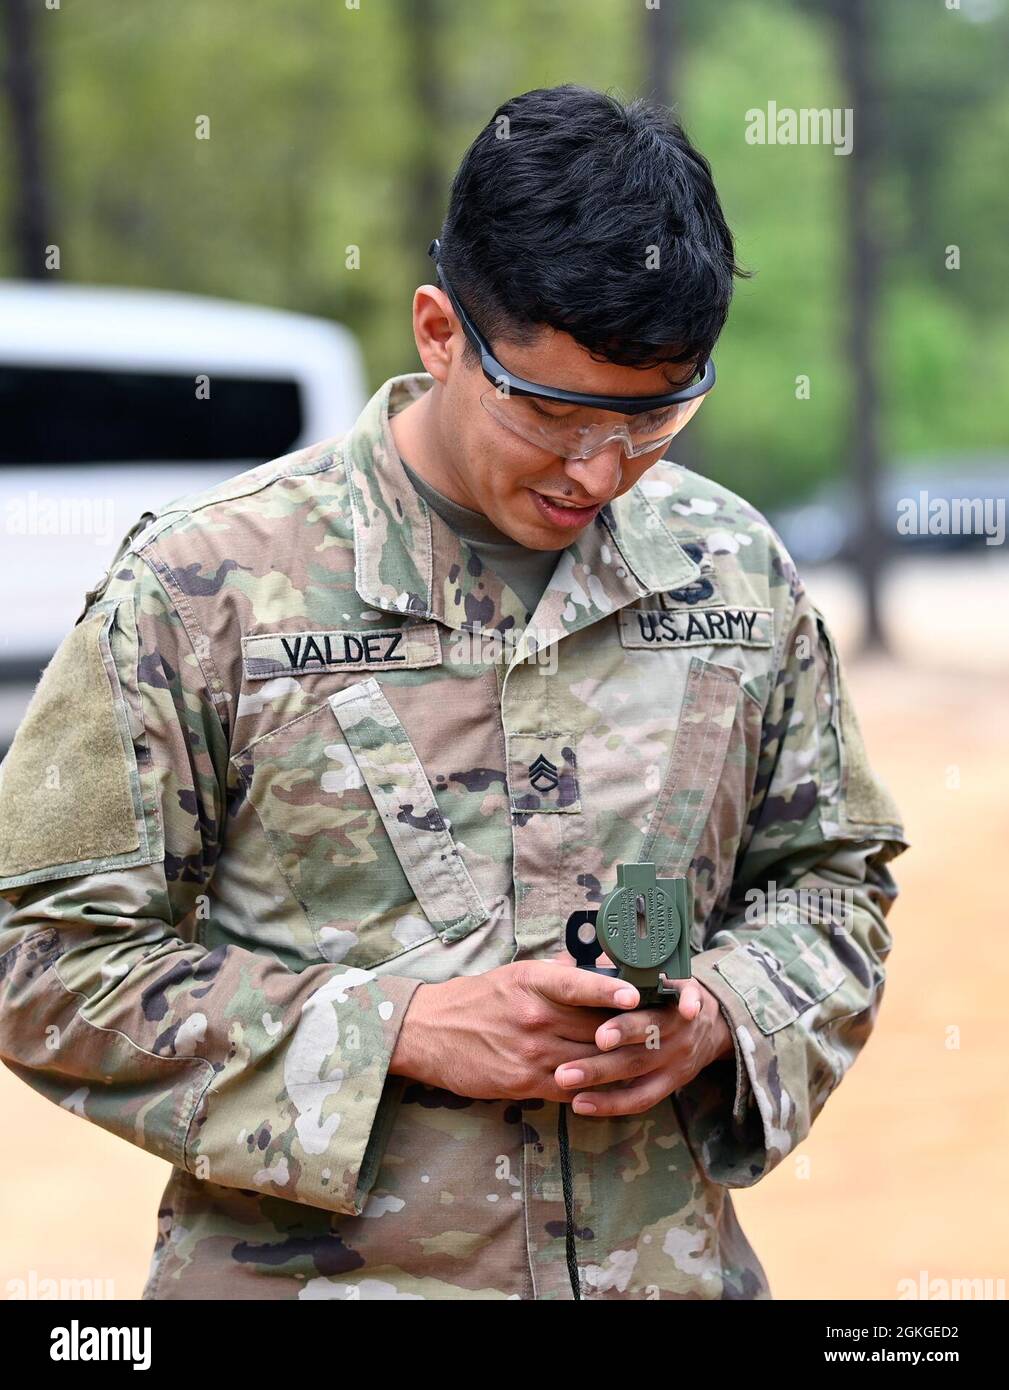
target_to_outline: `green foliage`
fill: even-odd
[[[118,0],[94,0],[87,6],[37,7],[54,227],[66,280],[175,288],[279,305],[341,319],[362,340],[372,384],[419,365],[409,323],[413,288],[431,276],[425,248],[438,227],[453,172],[468,143],[503,100],[533,87],[573,81],[631,96],[642,88],[651,33],[644,1],[582,0],[361,0],[359,9],[335,0],[175,0],[172,5],[123,6]],[[675,5],[683,42],[676,52],[676,112],[711,163],[742,262],[756,277],[742,283],[716,356],[720,384],[692,427],[706,469],[762,506],[797,495],[845,468],[854,401],[847,358],[847,162],[825,146],[749,146],[743,137],[749,108],[848,106],[831,6],[811,0],[662,0]],[[1005,237],[1004,153],[1009,142],[1009,99],[1003,86],[1009,27],[1006,0],[964,0],[959,12],[936,0],[895,0],[870,8],[870,49],[883,117],[873,218],[884,255],[877,357],[881,383],[881,435],[887,455],[1007,449],[1009,426],[998,387],[1009,366],[1009,253]],[[15,168],[5,120],[0,135],[0,274],[17,275],[11,239]],[[210,141],[194,138],[199,115],[210,118]],[[945,268],[949,245],[960,247],[961,269]],[[809,379],[809,400],[797,397],[798,379]],[[346,266],[352,247],[360,249],[360,269]]]

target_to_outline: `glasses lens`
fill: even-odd
[[[683,428],[703,401],[704,396],[630,417],[603,410],[565,405],[542,398],[516,395],[493,389],[480,397],[484,408],[500,423],[529,442],[568,458],[585,457],[615,438],[623,442],[624,452],[630,457],[642,455],[665,445]]]
[[[678,434],[690,420],[706,399],[706,395],[702,395],[668,408],[663,414],[672,415],[661,431],[661,440],[658,436],[659,432],[653,424],[648,423],[649,417],[644,417],[646,423],[642,425],[639,434],[631,428],[631,437],[634,442],[634,448],[631,456],[648,452],[660,443],[666,443]]]

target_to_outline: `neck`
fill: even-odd
[[[438,396],[441,387],[437,382],[419,398],[391,417],[390,428],[399,454],[421,478],[449,499],[470,510],[479,511],[472,498],[459,482],[457,470],[451,464],[451,449],[446,444],[441,426]]]

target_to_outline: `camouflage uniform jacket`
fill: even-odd
[[[418,372],[387,381],[351,430],[140,519],[47,668],[1,770],[0,887],[13,908],[0,930],[0,1056],[40,1093],[171,1163],[145,1298],[571,1299],[555,1103],[474,1100],[387,1074],[398,1031],[417,985],[558,953],[570,913],[597,907],[620,862],[646,857],[692,883],[694,970],[729,1019],[736,1051],[647,1113],[609,1119],[568,1114],[579,1287],[582,1298],[770,1298],[766,1277],[736,1220],[729,1189],[753,1185],[796,1147],[864,1044],[876,1020],[891,939],[884,921],[897,889],[885,864],[906,846],[897,809],[869,767],[832,638],[775,533],[757,511],[719,484],[662,461],[566,547],[531,622],[519,600],[415,494],[394,447],[388,416],[432,384]],[[808,906],[820,891],[846,894],[848,912],[829,921]]]

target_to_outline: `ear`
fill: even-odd
[[[461,359],[465,342],[463,329],[444,291],[431,283],[416,288],[413,301],[413,331],[418,353],[426,371],[437,381],[444,384],[453,360]]]

